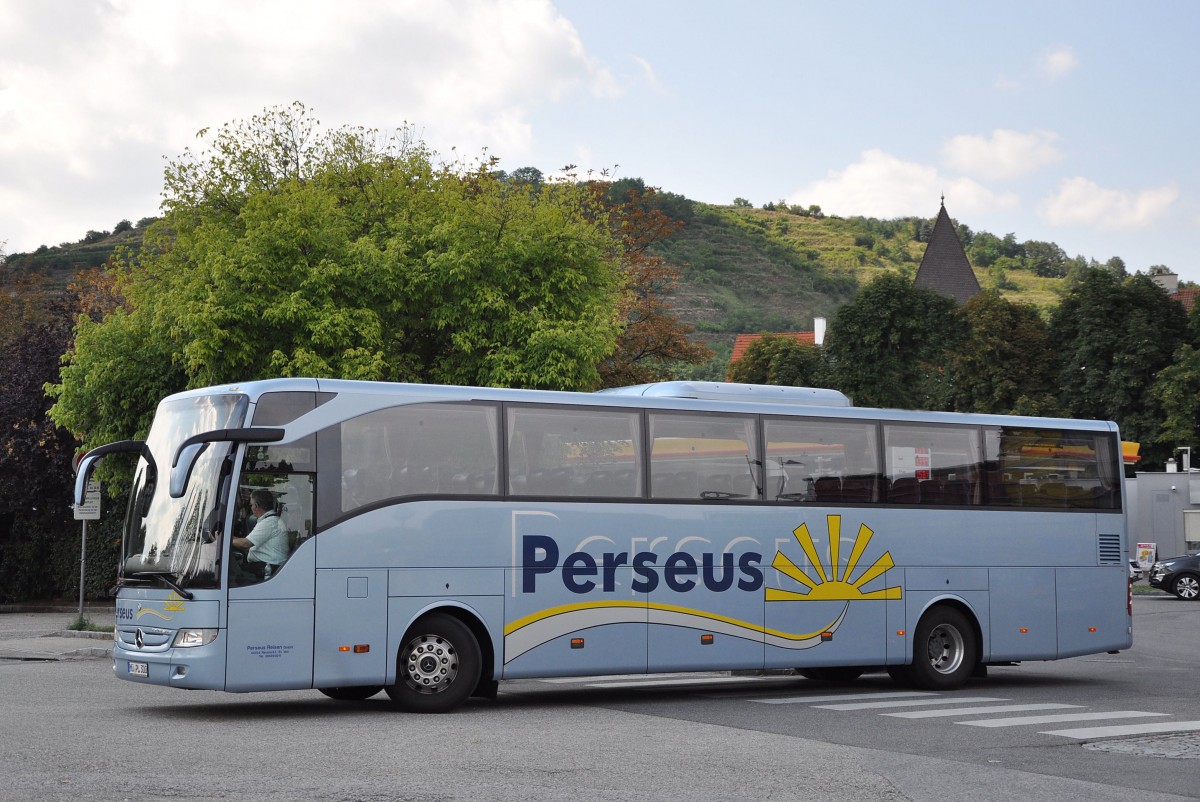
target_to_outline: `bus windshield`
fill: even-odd
[[[168,489],[167,473],[178,444],[193,434],[240,426],[246,415],[248,400],[245,395],[227,394],[184,398],[164,402],[158,410],[146,444],[162,472],[158,477],[144,459],[139,460],[127,511],[123,540],[122,581],[150,575],[167,575],[181,587],[215,587],[219,585],[217,566],[220,542],[214,536],[223,517],[220,483],[224,459],[230,447],[228,443],[208,443],[195,460],[185,494],[180,498],[171,498]]]

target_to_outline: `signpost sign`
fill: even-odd
[[[101,511],[101,487],[99,481],[93,479],[88,481],[83,505],[76,505],[74,509],[74,518],[81,521],[94,520],[99,520]]]

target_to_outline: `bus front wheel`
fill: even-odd
[[[407,633],[398,653],[397,683],[384,689],[400,709],[410,712],[431,713],[449,712],[465,702],[479,683],[481,667],[480,647],[470,629],[458,619],[443,613],[433,613],[418,620]]]
[[[978,646],[976,633],[965,615],[950,606],[934,607],[922,617],[914,633],[913,658],[911,665],[889,667],[889,674],[900,683],[928,690],[948,690],[961,687],[973,673],[977,664]]]

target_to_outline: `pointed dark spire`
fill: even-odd
[[[945,208],[943,194],[941,200],[941,206],[923,258],[916,275],[914,286],[930,289],[953,298],[961,305],[980,292],[981,288],[975,276],[954,226]]]

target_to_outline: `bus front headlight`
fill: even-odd
[[[205,628],[206,629],[182,629],[177,632],[172,645],[175,647],[194,647],[203,646],[212,643],[217,638],[218,630]]]

